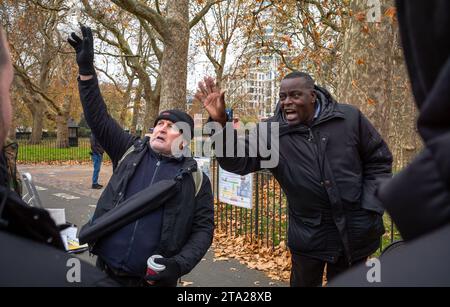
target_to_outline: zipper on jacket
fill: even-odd
[[[124,195],[124,193],[123,192],[119,192],[119,197],[117,201],[115,202],[114,207],[115,207],[119,204],[122,199]]]
[[[314,140],[314,136],[312,132],[312,130],[309,126],[308,128],[309,136],[308,135],[308,140],[309,142],[313,142]]]
[[[155,171],[153,175],[151,180],[150,185],[152,185],[158,171],[159,167],[161,163],[161,160],[157,159],[159,160],[157,161]]]
[[[135,237],[135,234],[139,223],[139,219],[137,220],[136,220],[133,231],[129,246],[126,259],[128,263],[130,252],[131,254],[131,249],[133,245]],[[161,161],[158,156],[158,161],[157,161],[155,170],[151,180],[150,185],[152,185],[158,171]]]
[[[131,249],[133,245],[137,228],[138,227],[139,219],[135,222],[135,223],[132,235],[128,249],[126,258],[126,262],[127,264],[130,256],[131,250]]]

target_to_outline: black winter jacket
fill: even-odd
[[[164,205],[163,222],[161,232],[160,244],[157,252],[165,257],[173,257],[179,266],[183,275],[188,273],[202,258],[212,243],[214,227],[213,199],[210,182],[207,176],[203,175],[202,187],[195,198],[195,187],[192,172],[197,166],[194,159],[186,157],[184,163],[177,176],[182,182],[180,190],[169,202]],[[114,207],[122,201],[129,181],[133,175],[137,166],[147,151],[151,150],[147,138],[142,139],[134,137],[123,130],[108,113],[99,89],[97,77],[90,80],[84,81],[79,80],[79,89],[85,117],[93,133],[112,161],[114,170],[111,179],[102,194],[97,204],[93,219],[97,218]],[[119,160],[133,144],[136,148],[118,165]]]
[[[322,109],[319,116],[310,127],[303,125],[286,125],[280,110],[269,122],[276,121],[280,123],[279,134],[279,165],[270,169],[286,194],[289,206],[289,219],[288,244],[292,252],[306,255],[334,263],[340,255],[346,255],[349,262],[368,256],[379,247],[380,237],[384,232],[382,217],[384,209],[374,195],[378,179],[391,177],[392,156],[386,144],[371,124],[358,109],[350,105],[337,103],[325,89],[316,86],[317,97]],[[218,158],[219,163],[225,170],[243,175],[260,169],[261,156],[253,158],[247,156],[243,158]],[[245,142],[247,150],[250,146],[248,136]]]

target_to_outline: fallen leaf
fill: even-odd
[[[392,22],[395,19],[396,15],[397,11],[396,13],[396,8],[394,7],[390,7],[388,8],[387,8],[384,14],[385,16],[390,18]]]
[[[369,27],[366,25],[365,25],[361,28],[361,32],[366,33],[366,34],[369,33]]]
[[[373,105],[377,102],[376,101],[370,98],[369,99],[368,97],[367,102],[369,105]]]
[[[181,281],[181,285],[184,287],[191,285],[193,285],[193,282],[185,281]]]
[[[366,20],[366,13],[362,11],[362,12],[357,13],[355,16],[355,17],[358,21],[363,22]]]

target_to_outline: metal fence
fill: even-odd
[[[79,146],[73,146],[66,148],[58,148],[56,138],[43,138],[39,144],[29,144],[28,139],[17,139],[15,142],[19,144],[18,151],[18,163],[51,163],[71,161],[82,162],[88,162],[91,160],[90,151],[91,151],[89,138],[79,138],[77,144]],[[104,160],[108,160],[109,159],[105,153]]]
[[[267,171],[261,171],[254,173],[253,188],[253,198],[254,200],[252,209],[243,208],[226,204],[219,201],[219,171],[217,162],[213,159],[211,168],[213,190],[215,201],[215,221],[218,228],[233,236],[244,236],[250,242],[259,242],[273,248],[283,241],[287,241],[288,214],[286,197],[271,173]]]
[[[231,236],[244,236],[248,242],[257,242],[273,249],[283,241],[287,244],[288,232],[288,224],[289,214],[286,197],[278,183],[270,172],[265,170],[253,173],[253,205],[252,209],[243,208],[223,203],[219,199],[219,172],[217,160],[213,160],[211,166],[212,182],[215,201],[215,219],[216,227],[223,231]],[[391,218],[385,213],[384,220],[386,232],[381,241],[379,252],[389,244],[401,238]]]

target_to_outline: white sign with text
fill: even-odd
[[[222,202],[233,205],[250,209],[252,208],[253,198],[253,178],[251,173],[245,176],[238,175],[228,172],[219,167],[219,200]]]

